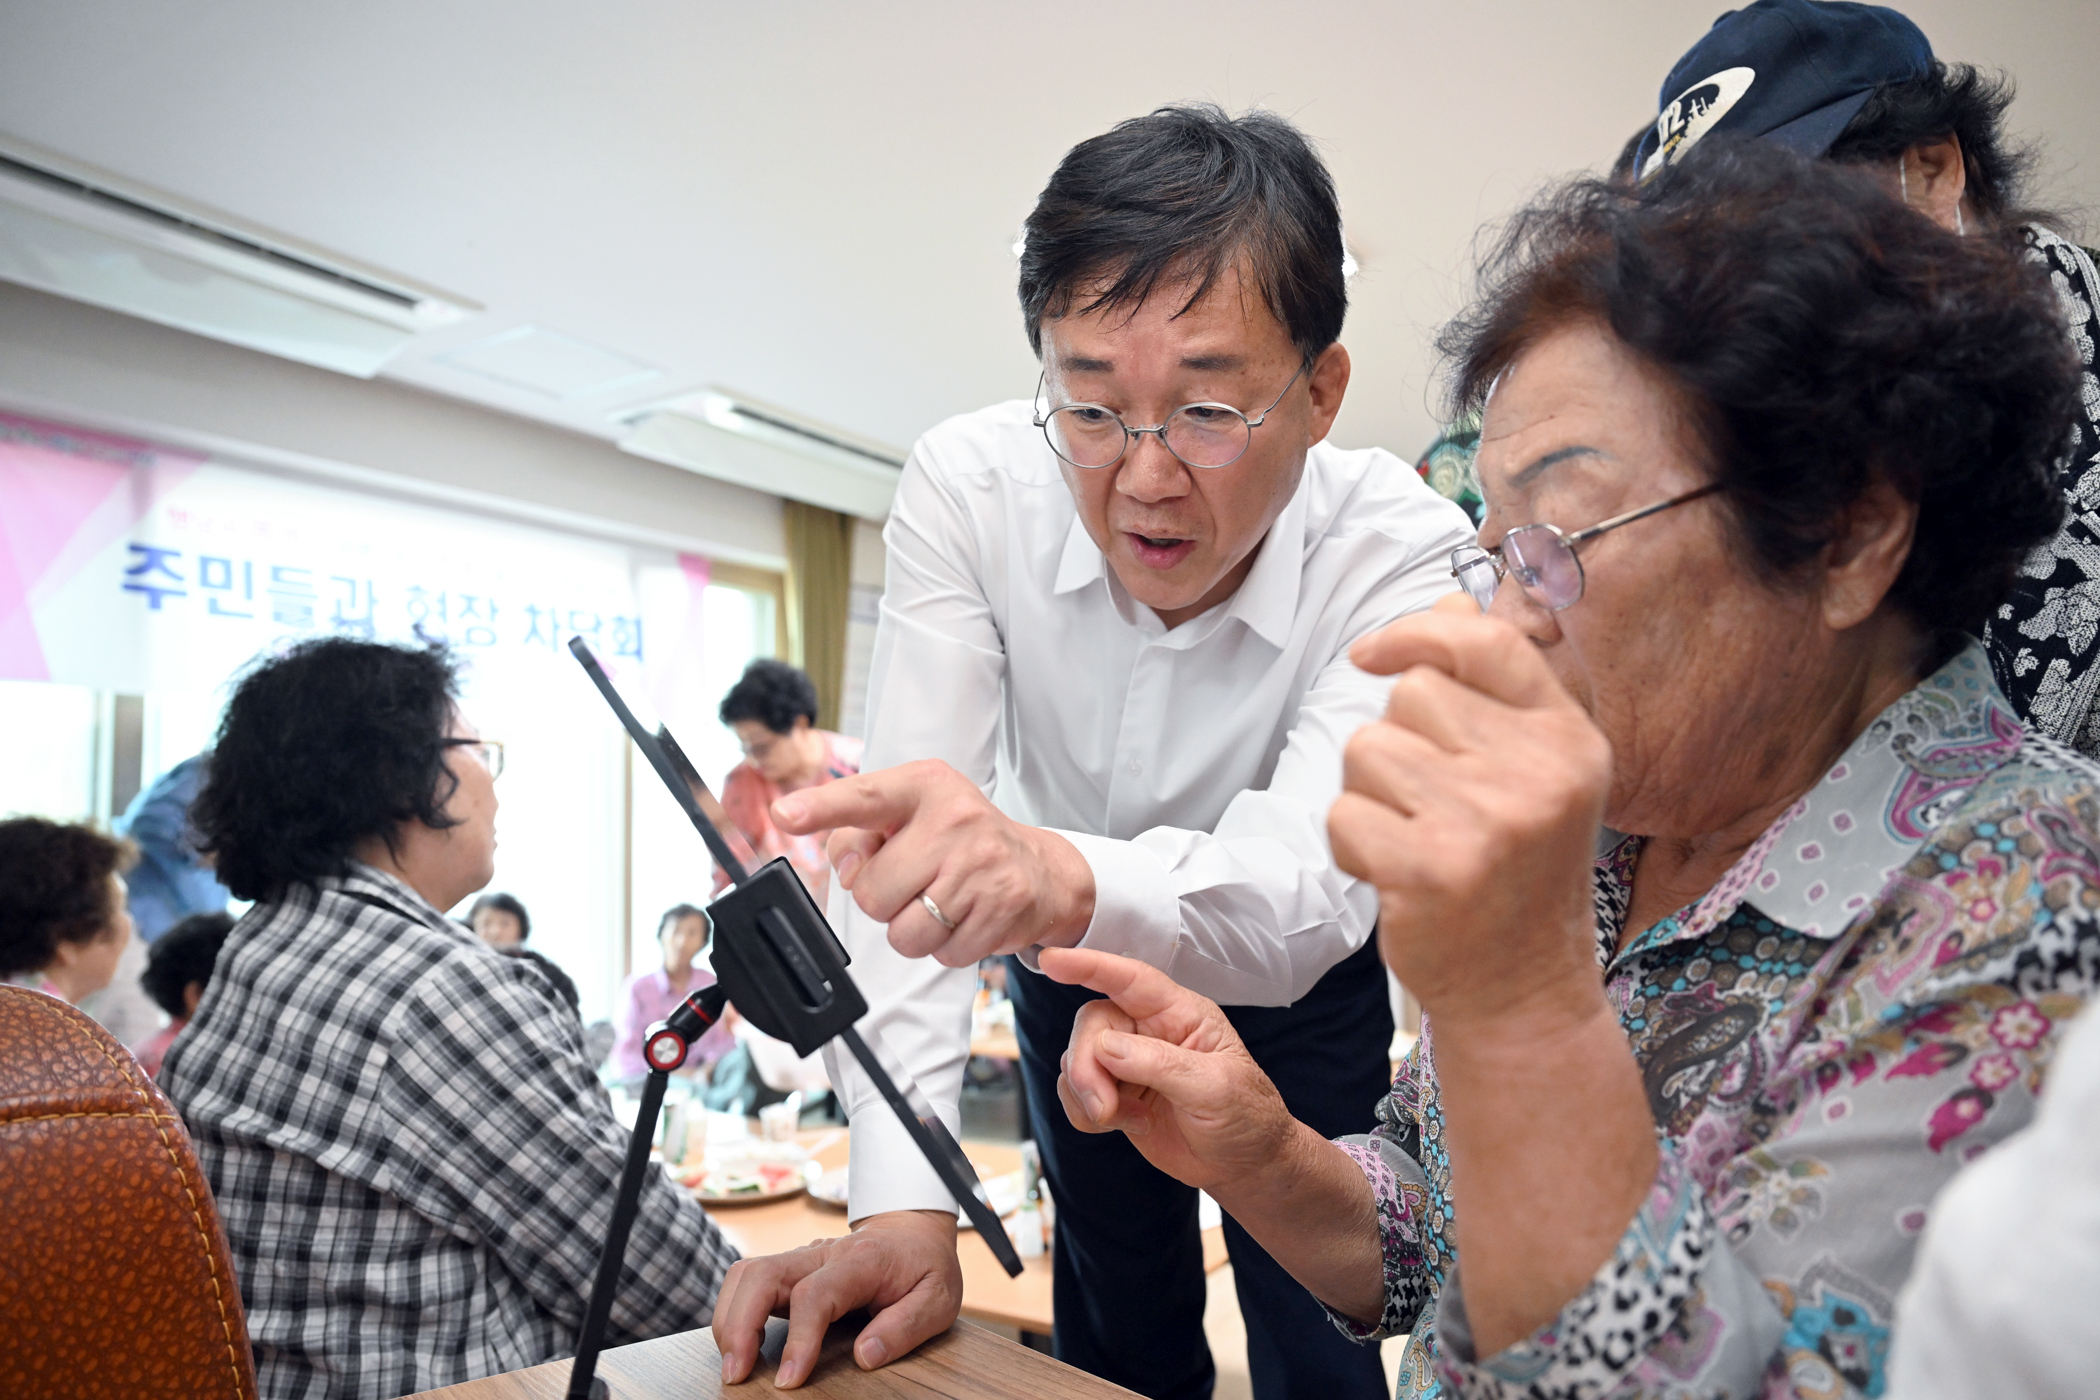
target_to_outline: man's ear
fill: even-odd
[[[1329,432],[1342,404],[1351,374],[1351,362],[1345,347],[1338,341],[1326,348],[1315,360],[1307,380],[1312,413],[1308,425],[1308,446],[1322,442]]]
[[[1911,146],[1902,154],[1899,186],[1907,203],[1950,231],[1966,232],[1966,221],[1961,211],[1966,190],[1966,163],[1958,137],[1951,135]]]
[[[1918,512],[1917,504],[1905,498],[1886,476],[1877,473],[1840,519],[1838,530],[1825,552],[1822,609],[1825,622],[1834,630],[1846,630],[1863,622],[1876,612],[1903,569],[1913,544]]]

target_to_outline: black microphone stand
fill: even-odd
[[[632,1226],[636,1218],[654,1130],[671,1073],[683,1065],[692,1045],[718,1020],[727,1001],[726,989],[718,982],[691,995],[662,1021],[649,1028],[643,1052],[649,1069],[614,1204],[612,1216],[577,1345],[566,1400],[610,1400],[610,1389],[595,1373]]]

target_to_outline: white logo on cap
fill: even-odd
[[[1755,80],[1755,70],[1748,67],[1737,67],[1719,72],[1692,85],[1662,109],[1656,123],[1657,148],[1640,169],[1639,178],[1645,179],[1667,164],[1673,164],[1741,99]]]

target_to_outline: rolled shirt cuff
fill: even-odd
[[[1160,859],[1136,843],[1065,830],[1050,829],[1071,843],[1090,867],[1095,885],[1094,914],[1087,930],[1077,946],[1133,958],[1165,971],[1170,969],[1181,927],[1179,901]],[[1032,946],[1019,953],[1024,966],[1036,972],[1039,946]]]
[[[887,1102],[873,1089],[856,1063],[849,1068],[838,1062],[847,1059],[833,1044],[823,1051],[834,1084],[840,1087],[851,1118],[848,1187],[849,1224],[875,1214],[906,1210],[957,1211],[956,1201]],[[959,1120],[944,1107],[935,1106],[952,1133],[959,1135]]]

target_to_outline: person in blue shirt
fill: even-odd
[[[150,944],[183,919],[193,914],[222,912],[231,896],[188,841],[188,811],[205,781],[209,754],[199,754],[178,763],[141,791],[114,825],[116,834],[133,842],[140,852],[139,863],[128,876],[133,917],[140,937]]]

